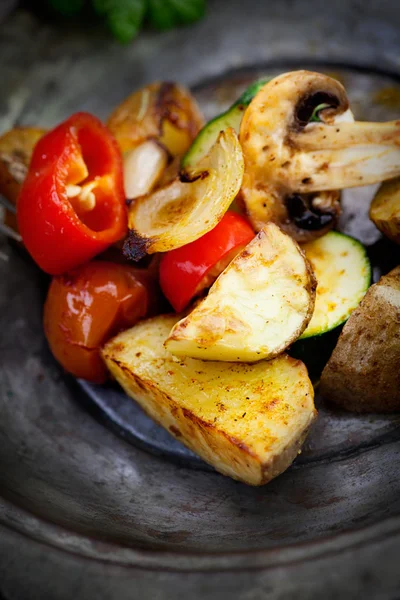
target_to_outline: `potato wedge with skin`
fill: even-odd
[[[108,127],[115,137],[123,153],[128,151],[149,139],[156,139],[165,146],[172,156],[182,156],[189,147],[203,125],[203,118],[195,100],[189,91],[182,86],[171,82],[155,82],[133,93],[120,104],[111,114],[107,122]]]
[[[177,178],[171,183],[151,193],[133,200],[129,207],[128,220],[130,230],[124,246],[124,254],[132,260],[138,260],[146,254],[152,254],[156,252],[165,252],[182,246],[197,239],[215,227],[227,210],[239,191],[243,175],[243,159],[240,145],[236,133],[230,128],[222,132],[207,156],[194,167],[185,171],[184,180]]]
[[[260,232],[233,260],[212,286],[206,298],[186,317],[175,325],[166,343],[167,349],[175,355],[210,360],[249,362],[272,358],[278,355],[301,335],[307,326],[313,314],[315,300],[316,282],[308,261],[296,242],[272,223],[268,223]]]
[[[103,350],[103,357],[111,372],[129,396],[135,399],[150,416],[179,440],[222,473],[250,485],[263,485],[285,470],[296,457],[316,415],[313,399],[313,389],[305,367],[301,362],[284,355],[268,362],[264,361],[252,365],[205,362],[192,359],[176,360],[164,347],[164,342],[178,316],[161,316],[142,322],[108,342]]]
[[[369,215],[371,219],[378,229],[387,237],[398,244],[400,244],[400,177],[383,183],[380,187],[371,204]]]
[[[22,182],[25,178],[29,165],[33,150],[38,140],[43,136],[46,131],[39,128],[29,127],[13,128],[0,136],[0,194],[7,198],[15,206]],[[5,223],[17,231],[17,221],[15,215],[7,211],[6,214]]]
[[[370,288],[359,306],[352,314],[344,327],[336,347],[321,376],[320,391],[323,397],[347,410],[358,412],[391,412],[400,410],[400,265]]]

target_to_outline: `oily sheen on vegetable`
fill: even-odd
[[[177,313],[183,311],[193,298],[199,295],[212,285],[215,280],[231,261],[253,238],[255,234],[248,222],[240,215],[232,211],[228,211],[221,220],[212,230],[193,242],[164,254],[160,262],[160,284],[163,292]]]
[[[164,252],[178,248],[199,238],[210,230],[220,221],[239,191],[243,175],[243,160],[241,148],[236,133],[229,128],[219,134],[218,139],[209,152],[196,166],[185,171],[182,177],[177,179],[168,185],[152,193],[136,199],[130,204],[128,217],[130,230],[124,246],[124,253],[127,258],[135,261],[155,252]]]
[[[142,322],[111,340],[103,349],[103,357],[112,374],[127,393],[139,403],[149,416],[221,473],[251,485],[262,485],[283,472],[296,457],[316,415],[313,399],[313,388],[303,363],[284,354],[270,361],[262,361],[255,364],[214,362],[206,362],[188,358],[177,361],[164,347],[164,343],[178,316],[160,316]]]
[[[49,274],[56,275],[74,268],[91,259],[122,238],[127,231],[127,218],[124,193],[121,155],[114,139],[106,127],[95,117],[87,113],[76,113],[39,139],[34,149],[29,170],[19,195],[17,207],[18,226],[26,248],[38,265]]]
[[[271,358],[278,355],[300,336],[310,321],[314,308],[316,283],[311,267],[297,243],[271,222],[265,227],[227,267],[212,286],[206,298],[186,317],[175,325],[166,342],[167,349],[175,355],[212,360],[248,362]]]
[[[240,129],[240,136],[245,162],[245,170],[241,194],[248,216],[257,231],[264,223],[273,220],[300,242],[312,241],[334,227],[340,211],[339,196],[337,191],[345,188],[375,183],[398,176],[400,172],[400,121],[381,123],[355,122],[344,87],[337,81],[323,74],[300,70],[283,74],[270,81],[256,95],[245,112]]]
[[[155,82],[136,91],[123,101],[110,115],[107,122],[108,127],[115,137],[123,155],[125,195],[128,200],[151,192],[157,184],[159,185],[172,157],[178,159],[186,152],[203,124],[203,118],[194,98],[186,88],[173,82]],[[178,164],[174,176],[169,178],[169,182],[178,174]]]
[[[44,331],[52,353],[62,366],[75,376],[97,383],[104,383],[108,378],[108,372],[100,356],[100,348],[107,340],[120,331],[132,326],[141,318],[149,315],[155,288],[145,270],[136,269],[128,265],[115,264],[107,261],[93,261],[62,275],[54,277],[50,286],[44,308]]]

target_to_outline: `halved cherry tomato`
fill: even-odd
[[[53,278],[44,308],[44,330],[52,353],[66,370],[76,376],[97,383],[103,383],[107,378],[107,370],[100,356],[99,349],[106,341],[121,330],[131,327],[141,318],[148,315],[152,292],[152,284],[146,273],[137,268],[103,261],[93,261],[65,274]]]
[[[161,289],[175,310],[179,312],[185,308],[193,298],[212,285],[215,280],[242,248],[252,240],[255,234],[252,228],[244,218],[235,212],[228,211],[216,227],[202,237],[191,243],[166,253],[162,257],[160,265],[160,279]]]

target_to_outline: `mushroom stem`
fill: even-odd
[[[400,120],[384,123],[346,122],[334,125],[320,124],[308,124],[301,133],[293,135],[293,142],[299,150],[294,158],[288,171],[288,175],[294,178],[300,173],[307,173],[296,186],[298,192],[302,193],[346,188],[372,184],[392,178],[400,174]]]
[[[293,141],[301,150],[313,151],[344,148],[371,144],[388,145],[398,146],[400,150],[400,120],[382,123],[366,122],[339,122],[332,125],[323,123],[310,123],[304,128],[302,132],[291,136]]]

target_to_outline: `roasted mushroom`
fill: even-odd
[[[131,199],[150,192],[159,181],[170,159],[182,156],[187,150],[203,124],[202,116],[194,99],[188,90],[176,84],[163,82],[151,84],[135,92],[113,111],[108,120],[107,125],[115,137],[124,155],[124,177],[126,196]]]
[[[354,122],[345,90],[339,82],[323,74],[304,71],[296,71],[279,76],[267,83],[258,93],[245,112],[241,125],[240,136],[245,162],[245,171],[241,193],[245,207],[254,227],[258,230],[268,221],[274,221],[301,242],[309,241],[321,236],[334,226],[340,210],[338,189],[376,183],[400,174],[400,121],[384,123],[368,123]]]

